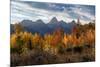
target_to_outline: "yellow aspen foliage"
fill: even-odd
[[[39,46],[43,43],[41,42],[42,40],[41,36],[37,33],[35,33],[32,37],[31,42],[32,40],[32,47],[37,46]]]
[[[73,46],[78,46],[79,44],[78,40],[75,34],[74,36],[73,34],[72,41]]]
[[[43,47],[44,52],[45,51],[49,51],[51,47],[51,45],[50,44],[53,38],[53,36],[49,34],[47,34],[44,36]]]
[[[10,42],[11,48],[17,48],[18,46],[17,47],[17,42],[16,39],[17,41],[17,36],[14,34],[12,34],[10,38]]]
[[[62,40],[63,43],[66,48],[68,43],[68,38],[66,34],[64,34],[64,36]]]
[[[73,38],[72,34],[69,34],[67,37],[68,41],[67,44],[67,48],[69,48],[73,47]]]
[[[40,35],[36,33],[35,33],[32,38],[32,42],[34,43],[38,43],[40,39]]]
[[[31,45],[31,40],[32,34],[27,32],[22,32],[24,33],[20,33],[20,40],[23,42],[21,46],[22,46],[23,49],[23,47],[31,49],[32,47],[31,48],[32,43]]]
[[[72,44],[73,39],[72,41],[73,38],[72,35],[68,35],[68,40],[69,44]]]
[[[24,32],[20,32],[19,34],[15,34],[22,37]]]
[[[89,45],[92,45],[93,41],[94,43],[95,37],[95,36],[93,32],[91,31],[93,30],[90,30],[86,32],[87,36],[86,34],[87,42]]]
[[[81,34],[78,40],[79,41],[79,45],[82,46],[84,46],[85,42],[85,36],[82,34]]]
[[[58,51],[57,47],[52,46],[51,43],[53,40],[54,36],[49,34],[46,34],[44,37],[43,50],[47,52],[51,52],[49,53],[54,54],[56,55]]]
[[[49,46],[53,38],[53,36],[49,34],[46,34],[44,37],[44,39],[47,45],[48,44],[49,44]]]
[[[95,30],[92,31],[93,37],[93,42],[95,45]]]
[[[32,35],[30,34],[32,33],[24,32],[22,36],[22,40],[27,43],[31,38]]]

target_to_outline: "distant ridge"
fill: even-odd
[[[42,35],[44,35],[46,33],[52,33],[55,29],[59,28],[63,29],[65,33],[71,33],[71,29],[72,30],[75,25],[76,27],[76,25],[75,21],[73,21],[69,23],[66,22],[62,20],[60,21],[58,21],[56,17],[53,17],[50,21],[50,22],[46,24],[47,23],[45,23],[40,19],[38,19],[38,20],[34,22],[30,20],[24,20],[19,23],[24,27],[25,31],[27,31],[33,33],[37,32],[41,34]],[[13,25],[12,23],[11,26],[11,32],[13,32],[13,27],[12,29]]]

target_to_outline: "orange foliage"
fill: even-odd
[[[58,48],[59,44],[62,48],[72,47],[77,46],[83,46],[87,43],[90,45],[95,43],[95,30],[91,29],[86,30],[83,32],[80,31],[79,33],[79,29],[73,29],[73,32],[71,34],[67,34],[63,32],[63,30],[59,28],[54,31],[53,34],[46,34],[42,37],[41,35],[37,33],[33,34],[28,32],[23,32],[19,31],[21,30],[21,26],[19,29],[17,24],[16,31],[17,32],[19,33],[15,33],[11,35],[10,44],[11,44],[11,48],[18,48],[18,42],[17,44],[18,36],[20,36],[20,40],[24,42],[21,44],[25,45],[29,45],[32,46],[32,50],[34,46],[42,47],[40,48],[46,51],[52,51],[50,52],[54,53],[52,52],[57,53]],[[76,33],[78,33],[79,34],[78,39]]]
[[[62,40],[62,33],[63,33],[62,29],[58,29],[54,32],[52,42],[51,40],[51,45],[55,46],[59,44]]]

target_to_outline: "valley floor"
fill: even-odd
[[[48,52],[45,52],[33,50],[27,51],[27,52],[23,54],[11,53],[11,65],[12,67],[15,66],[21,66],[32,65],[36,65],[49,64],[53,64],[64,63],[68,63],[83,62],[88,62],[95,61],[95,48],[93,47],[83,47],[83,49],[81,51],[73,50],[74,48],[64,51],[66,52],[55,54],[57,55],[52,54]]]

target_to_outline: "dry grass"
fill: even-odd
[[[81,52],[77,51],[75,51],[72,47],[72,50],[68,51],[67,50],[63,53],[59,53],[55,55],[53,54],[48,53],[50,52],[46,52],[35,50],[28,50],[28,51],[21,54],[15,53],[11,53],[11,66],[18,66],[33,65],[48,64],[52,64],[65,63],[69,63],[82,62],[86,62],[95,61],[95,48],[93,47],[83,47],[82,51]]]

